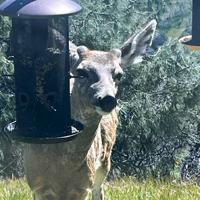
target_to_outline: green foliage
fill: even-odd
[[[163,46],[155,57],[147,57],[143,63],[126,69],[126,72],[120,88],[121,104],[121,124],[119,130],[118,140],[114,156],[123,158],[123,162],[118,162],[119,158],[115,158],[116,166],[121,167],[123,172],[133,175],[138,175],[143,177],[152,176],[156,177],[169,176],[175,167],[176,163],[180,161],[181,148],[185,147],[188,144],[199,142],[199,135],[197,134],[197,126],[200,121],[200,95],[199,91],[200,87],[200,75],[199,54],[191,53],[183,48],[176,40]]]
[[[14,94],[12,90],[13,90],[13,78],[6,75],[10,75],[14,74],[12,61],[8,60],[7,56],[6,58],[6,53],[8,49],[9,36],[10,24],[10,20],[6,17],[2,17],[1,15],[0,20],[0,36],[1,34],[0,43],[0,128],[4,127],[7,122],[13,118],[13,112],[12,114],[13,108],[13,100]]]
[[[191,22],[191,2],[186,0],[182,1],[174,0],[176,1],[160,0],[147,0],[143,1],[129,0],[79,0],[78,2],[83,6],[83,12],[78,15],[71,17],[71,33],[70,33],[72,41],[78,45],[86,45],[92,49],[107,50],[114,47],[120,47],[125,40],[135,31],[139,29],[144,24],[152,19],[156,19],[161,32],[171,37],[178,37],[190,26]]]
[[[135,4],[140,4],[135,1],[125,0],[81,0],[80,2],[84,9],[82,13],[78,15],[73,17],[71,21],[71,36],[72,40],[78,45],[79,44],[86,45],[92,49],[108,50],[113,47],[118,47],[123,44],[121,43],[125,40],[131,35],[133,30],[140,24],[140,26],[148,20],[148,13],[144,14],[141,12],[140,14],[135,8]]]
[[[6,55],[9,50],[9,33],[11,25],[10,20],[6,17],[1,16],[0,19],[0,76],[0,178],[11,177],[14,175],[18,177],[21,172],[21,160],[19,155],[21,154],[21,149],[16,146],[15,142],[11,140],[9,134],[5,134],[4,129],[6,125],[14,120],[14,111],[15,107],[14,105],[15,101],[14,92],[14,81],[13,77],[14,69],[13,64],[11,59]]]

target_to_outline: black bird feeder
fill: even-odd
[[[193,0],[193,9],[192,14],[193,12],[192,19],[192,35],[187,36],[183,37],[179,40],[182,44],[186,45],[189,49],[200,51],[200,1],[198,0]]]
[[[16,111],[16,121],[8,125],[8,129],[11,131],[15,138],[21,141],[31,143],[52,143],[68,141],[78,135],[83,128],[83,124],[71,119],[70,96],[70,81],[69,47],[68,16],[79,12],[82,8],[76,3],[70,0],[4,0],[0,2],[0,14],[12,17],[11,44],[11,53],[14,57],[15,79]]]

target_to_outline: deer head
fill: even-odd
[[[116,107],[117,103],[116,96],[119,82],[123,74],[123,69],[127,66],[133,63],[137,63],[142,61],[142,57],[145,55],[147,48],[151,45],[157,24],[155,20],[152,21],[138,33],[129,38],[123,45],[120,49],[114,49],[108,52],[91,50],[84,46],[79,46],[77,50],[79,57],[79,61],[73,73],[81,77],[75,81],[74,85],[74,89],[77,90],[84,102],[84,106],[90,107],[90,111],[96,112],[100,115],[104,115],[109,113]]]

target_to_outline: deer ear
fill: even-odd
[[[148,47],[151,46],[152,42],[155,32],[157,23],[156,20],[153,20],[149,22],[144,29],[137,34],[131,37],[125,42],[121,48],[122,56],[122,66],[124,66],[129,65],[134,63],[138,63],[142,61],[142,57],[144,56],[146,52]]]
[[[80,58],[83,59],[86,57],[89,50],[86,46],[80,46],[77,48],[77,52]]]

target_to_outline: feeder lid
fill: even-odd
[[[179,42],[185,45],[189,48],[195,51],[200,51],[200,44],[199,40],[195,40],[192,35],[187,35],[189,36],[185,36],[179,39]]]
[[[0,14],[9,16],[13,17],[32,18],[46,18],[55,16],[70,15],[75,14],[81,11],[82,9],[80,5],[75,2],[71,0],[0,0]]]

